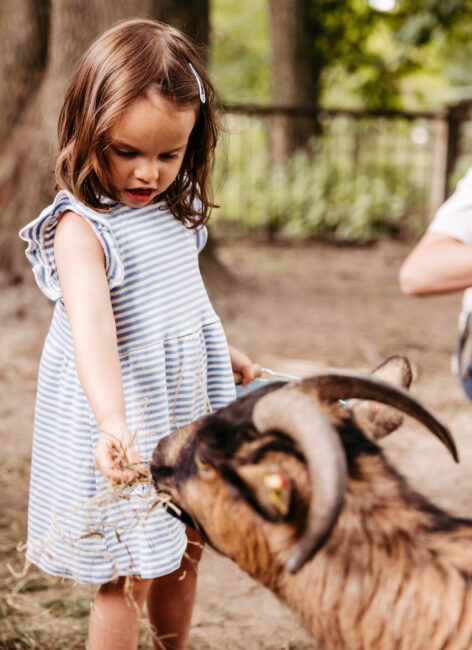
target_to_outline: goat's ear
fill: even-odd
[[[380,403],[368,400],[352,399],[348,403],[354,415],[356,422],[366,435],[373,440],[378,440],[386,436],[398,428],[403,423],[403,416],[398,410]],[[404,355],[394,355],[389,358],[371,373],[375,376],[394,385],[409,389],[412,379],[412,371],[410,363]]]
[[[236,474],[243,484],[243,490],[245,498],[255,506],[257,510],[270,521],[278,521],[284,519],[289,513],[292,494],[292,484],[290,479],[275,466],[269,466],[262,464],[239,465],[235,470]]]

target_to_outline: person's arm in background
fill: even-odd
[[[460,291],[472,286],[472,167],[458,183],[456,189],[446,202],[439,207],[425,234],[408,256],[400,269],[399,280],[401,290],[408,296],[420,296]]]
[[[448,235],[433,231],[428,231],[407,257],[400,270],[399,277],[400,287],[403,293],[409,296],[419,296],[451,292],[465,289],[472,286],[472,245],[466,244]]]

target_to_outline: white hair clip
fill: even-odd
[[[189,66],[196,79],[198,85],[200,100],[202,103],[206,103],[206,96],[204,87],[202,82],[196,70],[190,61],[188,61]]]

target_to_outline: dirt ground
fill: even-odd
[[[409,420],[383,444],[391,458],[416,487],[442,505],[462,515],[472,515],[472,410],[450,370],[450,358],[455,346],[459,294],[423,299],[407,299],[400,294],[396,272],[411,246],[397,242],[384,242],[370,247],[339,247],[317,244],[296,246],[238,243],[219,247],[218,254],[222,267],[204,264],[204,273],[212,300],[224,323],[230,343],[245,350],[264,367],[301,376],[325,367],[347,367],[368,371],[394,352],[405,352],[414,365],[416,379],[411,391],[446,420],[454,433],[463,462],[456,466],[435,439]],[[19,571],[22,554],[14,549],[25,537],[28,471],[36,374],[41,347],[52,309],[29,277],[16,285],[3,282],[0,306],[0,438],[2,447],[0,520],[1,586],[0,626],[7,606],[18,620],[17,641],[1,648],[42,648],[39,633],[45,624],[58,626],[55,637],[46,637],[49,648],[81,648],[91,594],[86,589],[48,583],[39,575],[18,590],[19,578],[11,574],[6,564]],[[214,552],[206,551],[200,567],[199,585],[190,646],[193,650],[242,649],[298,650],[314,647],[294,616],[265,590]],[[76,644],[60,640],[77,628]],[[65,603],[75,603],[75,608],[60,609]],[[145,638],[141,647],[149,647]]]

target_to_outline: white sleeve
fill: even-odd
[[[448,235],[466,244],[472,244],[472,168],[470,168],[464,177],[459,182],[455,191],[447,201],[439,208],[428,229],[431,232],[436,232]],[[464,313],[472,312],[472,287],[464,291],[463,296],[462,309]],[[458,320],[461,325],[462,314]]]
[[[435,216],[429,226],[428,231],[441,233],[453,237],[458,240],[468,244],[472,244],[472,168],[470,168],[464,177],[460,180],[455,191],[451,196],[438,210]]]

